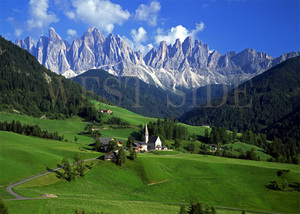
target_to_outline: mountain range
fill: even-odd
[[[274,136],[281,138],[285,142],[297,142],[297,147],[300,148],[300,61],[300,57],[295,57],[279,64],[246,82],[231,91],[225,96],[214,99],[208,104],[203,104],[184,114],[179,119],[181,122],[193,125],[209,124],[211,126],[224,127],[230,130],[236,129],[240,132],[250,130],[256,133],[266,133],[271,140]]]
[[[171,116],[178,118],[184,113],[192,109],[197,106],[207,102],[212,99],[222,96],[224,92],[224,85],[219,84],[202,86],[196,89],[186,89],[176,90],[176,93],[146,83],[136,77],[116,77],[108,73],[104,70],[98,69],[91,69],[71,79],[79,84],[88,91],[90,91],[101,96],[103,100],[105,100],[115,105],[120,106],[141,115],[152,117],[159,117],[163,118]],[[226,91],[230,90],[231,86],[226,86]]]
[[[246,49],[240,53],[233,52],[229,52],[224,55],[215,50],[211,51],[208,46],[197,39],[193,41],[192,37],[188,37],[181,43],[178,38],[174,45],[169,45],[163,40],[157,49],[153,48],[143,57],[142,53],[134,51],[121,36],[110,34],[106,39],[97,28],[93,27],[87,30],[81,37],[76,39],[70,44],[62,39],[56,32],[54,28],[49,28],[49,37],[41,36],[36,46],[31,37],[21,40],[16,40],[15,44],[25,49],[37,58],[40,63],[55,73],[63,75],[68,78],[76,76],[92,68],[103,69],[116,76],[135,76],[147,83],[154,84],[164,89],[185,88],[196,88],[210,84],[226,84],[241,83],[290,58],[299,56],[300,52],[296,52],[286,53],[276,58],[270,57],[267,53],[257,52],[253,49]]]

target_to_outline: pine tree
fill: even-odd
[[[85,173],[86,168],[83,163],[83,160],[81,159],[81,155],[77,153],[78,154],[75,154],[74,158],[75,170],[78,176],[83,177]]]
[[[211,209],[211,214],[216,214],[216,210],[214,206],[212,206]]]
[[[102,144],[100,141],[99,137],[97,135],[96,137],[96,141],[94,145],[94,150],[96,151],[100,151],[101,150]]]
[[[75,180],[75,173],[74,173],[70,164],[66,158],[63,158],[62,164],[64,172],[63,173],[63,178],[67,180],[67,181],[71,181]]]
[[[174,147],[177,149],[181,146],[181,144],[180,140],[176,138],[175,141]]]
[[[0,213],[3,214],[8,214],[8,209],[4,203],[0,200]]]
[[[132,147],[132,145],[134,142],[134,138],[132,137],[128,137],[127,144],[126,144],[128,148]]]
[[[209,132],[207,128],[205,130],[205,136],[203,137],[208,138],[209,136]]]
[[[186,209],[184,205],[181,205],[181,207],[179,213],[180,214],[187,214],[187,213]]]
[[[120,148],[119,146],[117,157],[117,165],[121,166],[122,165],[126,162],[126,154],[124,150],[124,148],[122,145]]]
[[[129,149],[130,154],[130,158],[133,160],[135,160],[137,157],[137,152],[135,150],[131,149],[130,151]]]
[[[192,137],[194,143],[197,139],[196,134],[194,133]]]

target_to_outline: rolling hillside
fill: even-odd
[[[215,126],[225,127],[230,130],[239,130],[237,131],[251,130],[257,133],[262,132],[266,133],[271,140],[276,136],[281,138],[286,142],[298,142],[297,146],[299,149],[299,144],[300,140],[299,136],[300,130],[299,122],[300,92],[299,94],[300,84],[300,57],[296,57],[286,61],[255,77],[250,81],[243,84],[238,87],[238,94],[235,89],[229,93],[227,97],[216,99],[212,101],[213,108],[209,108],[202,106],[196,108],[184,114],[179,120],[192,125],[207,124]],[[294,131],[288,132],[285,130],[292,130]]]
[[[299,208],[298,200],[300,192],[283,192],[271,190],[266,187],[270,181],[277,179],[276,171],[283,169],[289,169],[290,171],[286,178],[289,183],[298,182],[300,173],[298,166],[273,163],[237,160],[211,156],[203,156],[187,154],[176,156],[168,156],[149,154],[139,154],[137,161],[129,161],[121,168],[110,162],[100,162],[89,171],[85,177],[74,182],[69,183],[58,179],[52,175],[33,180],[15,188],[17,193],[30,197],[39,197],[46,192],[57,195],[58,199],[43,200],[31,205],[31,211],[37,213],[49,212],[54,213],[63,213],[73,212],[77,209],[84,209],[88,213],[98,212],[111,213],[137,213],[143,204],[143,213],[153,213],[154,209],[157,213],[177,213],[180,209],[176,203],[188,203],[192,201],[199,201],[204,204],[226,207],[233,207],[243,209],[288,213],[296,213]],[[25,202],[5,202],[16,214],[23,208],[16,206]],[[222,209],[217,209],[219,213],[224,213]]]
[[[150,117],[160,117],[162,118],[172,116],[177,118],[189,110],[193,107],[207,102],[208,89],[210,93],[209,100],[223,95],[223,85],[211,85],[192,90],[182,88],[174,92],[162,89],[157,87],[151,82],[148,84],[144,82],[136,77],[116,77],[103,70],[90,70],[74,78],[73,80],[78,83],[88,91],[92,91],[113,104],[125,108],[138,114]],[[228,88],[232,88],[229,85]]]
[[[30,201],[4,201],[11,213],[67,213],[85,209],[86,213],[100,212],[109,213],[178,213],[181,203],[188,205],[192,201],[199,201],[204,204],[214,205],[219,213],[241,213],[241,209],[273,212],[294,213],[299,209],[299,192],[286,192],[271,190],[266,187],[271,181],[281,179],[277,177],[276,172],[283,169],[291,170],[285,177],[290,185],[299,183],[300,170],[298,165],[241,160],[194,154],[186,154],[176,153],[172,156],[162,154],[158,155],[150,154],[139,154],[136,161],[128,160],[124,166],[119,167],[112,163],[100,161],[88,172],[85,177],[70,183],[58,179],[52,174],[27,182],[14,188],[17,193],[29,197],[39,197],[45,193],[55,194],[59,198]],[[1,146],[0,154],[2,170],[1,175],[1,184],[6,184],[46,170],[46,166],[52,167],[64,157],[71,159],[75,153],[81,153],[84,158],[95,157],[103,154],[90,151],[91,147],[87,146],[93,139],[85,136],[77,135],[79,139],[77,143],[67,142],[60,142],[19,135],[8,132],[0,132]],[[42,129],[46,129],[64,134],[71,141],[77,133],[83,130],[87,124],[81,118],[75,117],[63,121],[55,120],[39,119],[26,116],[0,113],[0,118],[7,120],[18,119],[23,123],[38,124]],[[141,116],[124,109],[93,101],[96,107],[111,108],[114,115],[128,121],[132,126],[131,131],[138,129],[137,125],[154,119]],[[126,139],[131,130],[123,129],[107,129],[100,132],[105,136],[118,136]],[[204,127],[187,126],[191,133],[204,133]],[[0,194],[3,199],[12,198],[5,192],[5,188],[0,188]],[[224,209],[220,207],[227,207],[238,208],[238,211]]]
[[[28,52],[6,40],[0,36],[0,111],[18,112],[22,114],[30,115],[36,117],[40,117],[47,114],[48,117],[61,118],[77,115],[84,101],[81,87],[77,84],[75,84],[65,78],[53,73],[44,67]]]

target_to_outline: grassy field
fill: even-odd
[[[148,214],[174,214],[178,213],[180,209],[180,205],[174,204],[168,204],[164,203],[152,202],[147,203],[138,201],[120,201],[116,200],[94,199],[84,199],[80,200],[66,199],[50,199],[46,200],[22,201],[14,202],[16,201],[9,201],[5,202],[11,214],[19,213],[21,209],[23,214],[28,214],[63,213],[74,213],[77,208],[80,214],[84,208],[87,214],[99,214],[103,213],[108,214],[141,214],[139,213]],[[238,211],[222,209],[217,208],[217,214],[240,214],[242,211]],[[186,209],[188,206],[186,204]],[[247,212],[248,214],[252,212]]]
[[[95,105],[97,109],[111,109],[113,113],[113,116],[119,117],[131,124],[136,126],[147,123],[150,121],[154,122],[158,119],[155,118],[145,117],[132,112],[126,109],[116,106],[109,105],[101,102],[96,101],[92,101]],[[112,115],[105,115],[106,118],[108,118],[112,117]]]
[[[17,134],[9,132],[4,132],[0,131],[0,161],[1,165],[0,170],[0,185],[5,185],[19,180],[27,177],[41,172],[46,171],[46,167],[54,167],[64,158],[62,157],[67,157],[71,162],[75,153],[80,153],[84,159],[100,156],[98,155],[100,154],[86,149],[80,144],[71,143],[49,140],[42,139],[34,137],[30,137]]]
[[[42,130],[47,130],[50,132],[57,132],[61,135],[64,135],[65,139],[69,140],[74,142],[74,138],[76,135],[79,139],[78,138],[78,143],[88,144],[93,142],[94,141],[90,138],[82,135],[78,135],[78,133],[82,132],[88,123],[83,122],[81,118],[77,117],[69,118],[71,119],[61,120],[52,120],[35,118],[27,116],[21,115],[12,114],[0,113],[0,121],[6,121],[10,122],[13,120],[18,120],[23,124],[29,124],[33,125],[37,124],[40,126]]]
[[[236,150],[240,149],[244,152],[249,151],[252,149],[254,149],[255,153],[260,157],[260,160],[265,161],[267,161],[271,156],[265,153],[263,149],[256,146],[238,142],[239,143],[230,144],[222,146],[223,147],[231,148],[230,147],[232,146],[233,151],[238,151]],[[237,153],[238,155],[238,152]]]
[[[243,160],[193,154],[186,154],[175,151],[162,151],[155,154],[147,153],[138,155],[138,159],[134,161],[128,160],[124,166],[120,167],[110,162],[99,161],[83,178],[71,183],[57,179],[53,173],[17,186],[14,190],[23,196],[34,197],[39,197],[43,194],[48,193],[57,195],[58,199],[48,199],[29,201],[5,201],[10,213],[74,213],[77,208],[80,212],[84,208],[87,213],[178,213],[180,207],[179,203],[189,203],[193,201],[211,205],[244,209],[286,213],[299,213],[299,206],[300,192],[292,192],[274,191],[266,187],[273,180],[283,181],[275,175],[278,170],[289,169],[290,171],[285,177],[289,184],[300,183],[300,167],[296,165]],[[37,124],[43,129],[52,132],[56,131],[72,142],[62,142],[24,136],[7,132],[0,132],[0,186],[16,181],[41,172],[45,171],[46,167],[54,167],[65,156],[71,161],[75,153],[80,153],[84,159],[103,155],[98,153],[91,151],[87,145],[93,142],[92,138],[77,134],[83,131],[87,124],[77,117],[61,121],[32,118],[26,116],[0,113],[0,121],[20,120],[24,124]],[[100,131],[103,137],[113,137],[124,140],[133,132],[139,130],[137,126],[157,119],[144,117],[118,107],[108,105],[94,101],[98,108],[111,109],[114,115],[130,123],[132,127],[124,129],[104,129]],[[190,134],[203,135],[206,128],[190,126],[182,124],[188,128]],[[235,143],[233,149],[251,150],[252,145]],[[227,214],[241,213],[242,212],[223,209],[217,209],[218,213]],[[0,198],[12,198],[2,186],[0,190]],[[78,143],[74,143],[74,135],[79,138]],[[190,141],[182,142],[183,147],[187,145]],[[256,153],[263,153],[258,147]],[[196,141],[194,145],[200,145],[200,141]],[[107,120],[112,115],[105,115]]]
[[[101,102],[95,101],[93,101],[97,109],[111,109],[113,112],[113,116],[114,116],[119,117],[124,120],[128,122],[132,125],[138,126],[139,124],[145,125],[145,123],[149,123],[149,121],[156,122],[157,120],[157,118],[155,118],[145,117],[132,112],[126,109],[119,107],[106,104]],[[186,127],[189,131],[191,135],[195,133],[196,135],[200,135],[204,136],[204,133],[206,128],[205,127],[197,126],[192,126],[185,124],[180,124]],[[106,113],[105,118],[109,118],[112,117],[112,115],[107,115]]]
[[[113,137],[117,139],[118,140],[127,140],[131,133],[140,130],[137,128],[125,128],[121,129],[105,129],[100,131],[101,135],[101,137]]]
[[[181,152],[177,151],[154,151],[151,153],[159,155],[176,155],[183,154]]]
[[[188,203],[192,201],[199,201],[204,204],[208,204],[216,206],[233,207],[239,208],[274,212],[295,213],[299,212],[299,192],[283,192],[271,190],[266,187],[270,181],[277,179],[276,171],[283,169],[289,169],[290,171],[287,177],[288,183],[299,182],[300,170],[299,166],[293,165],[275,163],[240,160],[209,156],[186,154],[175,156],[169,156],[150,154],[139,154],[137,161],[128,161],[123,167],[119,167],[112,163],[108,162],[100,162],[83,178],[71,183],[60,181],[53,176],[52,178],[40,178],[26,183],[14,189],[22,195],[33,197],[39,197],[45,193],[56,194],[59,198],[51,201],[54,207],[61,207],[64,200],[71,199],[75,201],[89,200],[103,204],[98,199],[103,199],[107,200],[107,204],[128,201],[145,201],[144,205],[147,207],[149,201],[158,203],[161,202]],[[84,207],[88,213],[104,211],[107,213],[117,213],[119,208],[115,207],[101,210],[95,210],[93,206]],[[68,210],[80,208],[74,204]],[[177,210],[165,213],[175,213],[180,209],[177,205]],[[50,183],[47,186],[45,180]],[[165,205],[161,204],[162,210]],[[43,179],[42,183],[39,179]],[[132,205],[128,205],[127,209]]]

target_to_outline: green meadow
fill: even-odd
[[[138,125],[147,123],[150,121],[154,122],[158,119],[155,118],[145,117],[132,112],[126,109],[116,106],[110,105],[100,102],[96,101],[92,101],[95,105],[97,109],[111,109],[113,113],[111,114],[113,115],[108,115],[106,114],[104,119],[107,118],[107,119],[113,116],[118,117],[119,117],[124,120],[131,124],[131,125],[138,126]]]
[[[148,214],[174,214],[179,213],[180,205],[176,204],[172,204],[155,202],[131,201],[108,200],[104,199],[84,199],[80,200],[68,199],[44,199],[40,200],[36,200],[32,201],[28,200],[20,201],[10,201],[4,202],[8,208],[10,213],[20,213],[21,209],[23,214],[28,214],[63,213],[75,213],[74,208],[78,210],[80,214],[84,208],[87,214],[93,213],[94,214],[103,214],[101,213],[110,214],[141,214],[139,213]],[[217,213],[224,214],[239,214],[242,212],[239,210],[232,210],[217,208]],[[251,211],[246,213],[252,213]],[[188,207],[188,204],[185,206]]]
[[[10,122],[13,120],[18,120],[23,124],[27,124],[34,125],[36,124],[40,126],[42,130],[47,130],[50,132],[57,132],[61,135],[65,135],[63,137],[69,141],[73,141],[74,143],[74,138],[76,135],[79,139],[78,138],[78,143],[82,143],[84,144],[91,143],[94,141],[90,138],[82,135],[77,135],[81,132],[84,131],[85,126],[86,128],[87,123],[83,122],[81,118],[79,117],[74,117],[69,119],[63,120],[55,120],[43,119],[35,118],[23,115],[0,113],[0,121],[6,121]]]
[[[74,182],[60,181],[53,173],[27,182],[14,188],[16,192],[23,196],[40,198],[42,194],[48,193],[58,195],[56,199],[46,199],[15,201],[4,201],[10,213],[71,213],[85,209],[86,213],[178,213],[181,204],[188,204],[192,201],[215,206],[218,213],[227,214],[241,213],[243,209],[269,212],[292,213],[299,213],[299,205],[300,193],[293,191],[289,186],[288,191],[277,191],[267,188],[270,181],[277,180],[281,183],[285,178],[289,184],[300,183],[300,167],[297,165],[233,159],[211,156],[183,153],[176,151],[161,151],[153,153],[140,153],[135,161],[127,160],[126,164],[120,167],[110,162],[94,161],[94,167],[86,173],[85,177],[78,179]],[[76,153],[80,153],[84,159],[98,157],[104,154],[92,151],[89,145],[94,139],[78,134],[83,131],[87,124],[77,117],[65,120],[52,120],[33,118],[22,115],[0,113],[0,120],[5,121],[19,120],[22,124],[37,124],[43,129],[63,135],[70,142],[63,142],[30,137],[8,132],[0,132],[0,186],[8,184],[45,171],[47,167],[53,168],[66,156],[70,162]],[[157,119],[144,117],[118,107],[108,105],[94,101],[98,109],[111,109],[114,115],[132,124],[129,128],[119,129],[114,129],[106,127],[100,131],[103,137],[113,137],[124,140],[133,132],[139,130],[138,126]],[[204,135],[205,127],[196,127],[182,124],[188,128],[190,134]],[[241,149],[245,152],[255,146],[241,143],[227,146],[233,146],[233,150]],[[0,187],[0,199],[11,199],[12,197],[6,192],[4,187]],[[276,172],[285,169],[291,171],[282,178],[277,177]],[[254,148],[259,155],[267,155],[259,148]],[[239,210],[227,210],[219,207],[239,208]],[[74,135],[79,138],[77,143],[74,142]],[[187,145],[190,141],[182,142],[183,147]],[[105,115],[103,119],[108,119],[112,115]],[[194,145],[200,145],[200,141],[196,141]],[[166,144],[173,144],[171,140]]]
[[[35,174],[46,171],[46,167],[53,168],[65,157],[72,161],[72,159],[76,153],[80,153],[84,159],[98,157],[99,153],[85,149],[84,148],[86,147],[79,144],[49,140],[26,136],[10,132],[6,132],[0,131],[0,161],[1,165],[0,170],[0,185],[5,185],[22,179]]]
[[[238,143],[230,144],[222,146],[223,148],[225,147],[229,148],[232,147],[232,150],[235,151],[239,149],[244,152],[249,151],[249,150],[254,149],[255,153],[260,157],[260,160],[265,161],[267,161],[271,156],[265,153],[263,149],[258,147],[254,145],[251,145],[243,143],[237,142]],[[238,152],[237,153],[238,155]]]
[[[285,176],[289,183],[299,182],[300,172],[299,166],[295,165],[232,159],[210,156],[187,154],[171,156],[148,154],[139,154],[136,161],[128,161],[124,166],[120,167],[110,162],[101,161],[88,172],[85,177],[71,183],[59,180],[53,174],[30,181],[15,188],[16,193],[30,197],[39,197],[45,193],[55,194],[59,197],[51,201],[52,206],[61,208],[65,213],[71,210],[80,209],[76,202],[89,200],[91,204],[98,202],[102,204],[107,202],[107,207],[103,206],[96,207],[92,206],[83,206],[87,213],[99,212],[114,213],[115,207],[109,208],[108,204],[115,203],[122,205],[126,200],[130,203],[135,201],[144,202],[146,213],[151,213],[151,207],[148,202],[154,202],[153,207],[160,204],[162,210],[170,205],[164,205],[164,203],[188,203],[192,201],[199,201],[203,204],[244,209],[273,212],[290,213],[298,213],[300,192],[284,192],[271,190],[266,187],[270,181],[278,179],[276,174],[277,170],[287,169],[291,171]],[[75,204],[62,209],[62,202],[71,198]],[[179,205],[171,211],[165,213],[175,213],[179,211]],[[138,209],[131,213],[139,213]],[[116,210],[121,209],[116,206]]]

